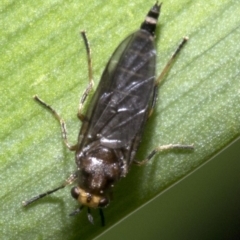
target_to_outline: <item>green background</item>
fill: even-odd
[[[87,84],[87,72],[86,55],[83,42],[79,35],[80,30],[86,30],[92,50],[94,77],[96,85],[107,61],[118,44],[128,35],[137,29],[153,3],[145,1],[115,1],[111,3],[107,1],[50,1],[1,1],[0,6],[0,82],[0,107],[1,111],[0,124],[0,177],[1,181],[0,202],[0,225],[2,239],[92,239],[155,197],[160,194],[160,204],[151,211],[146,209],[146,215],[137,211],[137,221],[128,217],[119,232],[113,229],[116,238],[129,234],[140,234],[139,239],[145,239],[142,231],[153,239],[160,236],[164,239],[192,238],[194,234],[204,234],[205,238],[215,236],[219,239],[228,239],[223,233],[225,228],[233,236],[237,233],[239,206],[236,201],[239,190],[239,177],[236,173],[239,169],[238,157],[225,156],[223,160],[214,160],[202,166],[240,136],[240,83],[239,79],[240,59],[239,53],[240,25],[240,2],[234,0],[216,1],[198,0],[194,1],[180,0],[164,1],[156,37],[158,56],[156,72],[160,72],[183,36],[189,36],[189,41],[183,50],[160,88],[158,101],[154,114],[146,126],[142,144],[137,157],[142,160],[155,146],[171,143],[195,144],[195,152],[173,151],[159,154],[145,166],[141,167],[132,166],[129,175],[120,181],[115,188],[113,200],[105,212],[107,224],[105,228],[100,227],[99,211],[92,211],[95,223],[94,227],[88,222],[85,211],[73,218],[67,215],[78,206],[69,193],[70,187],[44,199],[25,209],[21,206],[21,202],[39,193],[57,186],[75,170],[74,154],[68,151],[62,142],[58,123],[51,115],[32,100],[32,95],[37,94],[56,109],[66,121],[70,142],[75,143],[80,125],[76,117],[79,98]],[[181,183],[166,191],[176,183],[183,179]],[[183,182],[187,184],[186,191],[182,189]],[[204,170],[208,166],[212,166],[212,170]],[[108,235],[101,239],[113,239]],[[195,175],[200,181],[192,180]],[[186,203],[185,207],[181,207],[181,203]],[[205,220],[198,222],[205,215]],[[194,209],[196,214],[190,215]],[[180,223],[187,223],[181,227]]]
[[[175,239],[179,240],[190,239],[202,240],[223,239],[227,240],[232,239],[239,239],[240,235],[240,206],[239,202],[240,190],[240,177],[239,173],[240,165],[239,157],[240,153],[240,142],[239,140],[233,144],[192,174],[188,176],[147,204],[126,218],[97,239],[99,240],[110,239],[139,239],[137,240],[151,239],[155,240],[160,239],[165,239],[170,240]]]

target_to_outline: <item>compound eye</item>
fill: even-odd
[[[73,187],[71,190],[71,194],[73,198],[78,199],[80,192],[79,194],[79,190],[78,187]]]
[[[106,198],[101,198],[101,200],[99,202],[98,207],[102,208],[107,206],[109,204],[109,200]]]

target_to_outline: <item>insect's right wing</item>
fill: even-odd
[[[111,148],[118,148],[123,147],[131,141],[139,132],[147,117],[149,109],[149,103],[152,98],[155,75],[155,64],[156,54],[152,37],[147,31],[139,30],[131,35],[122,42],[111,57],[104,71],[97,89],[89,106],[86,116],[91,121],[87,133],[87,139],[99,139],[102,145]]]

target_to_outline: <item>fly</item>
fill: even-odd
[[[142,165],[149,161],[157,152],[169,149],[193,149],[193,145],[171,144],[157,147],[149,154],[145,160],[139,162],[135,160],[135,156],[140,143],[145,123],[152,112],[156,102],[159,84],[169,69],[171,64],[184,45],[188,41],[185,36],[157,79],[155,76],[156,58],[155,39],[155,31],[158,18],[160,13],[161,5],[156,2],[147,15],[139,30],[127,37],[117,48],[109,60],[103,73],[99,84],[91,100],[85,115],[82,111],[84,103],[89,93],[93,89],[91,54],[89,44],[85,32],[81,32],[87,52],[89,83],[80,100],[78,112],[78,117],[82,124],[78,137],[77,144],[72,146],[68,142],[65,122],[56,111],[37,96],[34,97],[35,100],[53,113],[61,125],[62,137],[68,149],[75,152],[75,161],[78,169],[60,186],[23,202],[23,205],[26,206],[76,181],[76,186],[71,189],[71,195],[81,204],[79,208],[69,215],[74,215],[80,212],[85,205],[87,208],[89,222],[93,223],[93,218],[90,212],[90,208],[99,208],[102,224],[104,226],[104,217],[102,209],[110,203],[110,196],[114,186],[121,178],[126,176],[132,163]]]

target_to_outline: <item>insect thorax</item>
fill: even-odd
[[[80,151],[76,153],[76,161],[78,168],[78,185],[77,189],[72,190],[72,195],[73,197],[78,199],[82,204],[92,207],[101,207],[101,199],[106,205],[109,201],[109,192],[113,186],[116,181],[118,181],[121,176],[122,168],[119,160],[114,150],[112,149],[101,146],[87,149],[86,151]],[[75,194],[73,191],[76,191],[77,196],[73,194]]]

